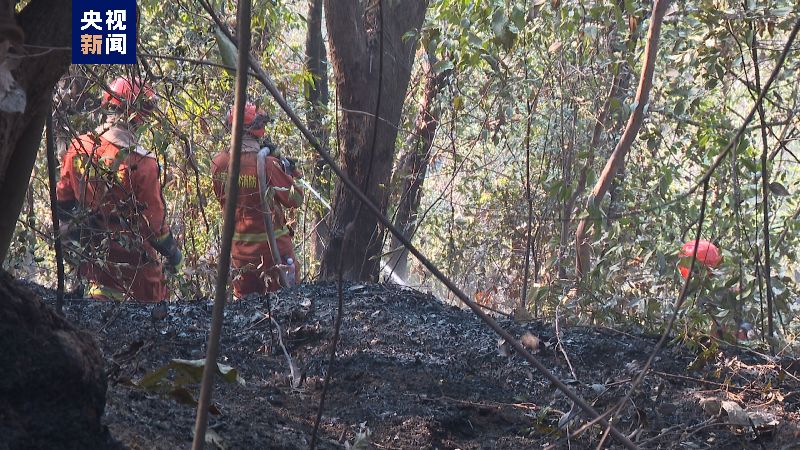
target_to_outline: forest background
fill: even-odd
[[[393,220],[433,262],[487,308],[544,318],[557,312],[575,323],[636,324],[647,330],[660,330],[680,289],[678,249],[694,237],[703,205],[701,175],[710,173],[702,235],[722,249],[724,263],[693,292],[681,321],[681,330],[708,329],[713,320],[729,326],[746,320],[768,335],[770,309],[776,332],[791,340],[800,330],[798,292],[798,156],[798,70],[800,45],[795,42],[754,120],[736,135],[783,50],[799,12],[792,0],[672,2],[664,18],[649,101],[644,107],[644,122],[603,202],[596,207],[590,192],[637,106],[635,97],[653,5],[636,1],[481,1],[441,0],[423,7],[423,26],[386,39],[387,54],[371,51],[385,43],[366,30],[361,65],[386,71],[384,78],[403,79],[381,57],[408,45],[414,55],[406,97],[397,99],[399,119],[385,123],[397,133],[382,155],[388,170],[377,171],[377,198]],[[173,297],[192,300],[211,296],[219,250],[221,215],[211,190],[210,160],[231,141],[224,119],[233,101],[233,72],[226,71],[220,33],[199,2],[141,0],[138,66],[72,66],[56,88],[54,103],[57,143],[63,152],[73,130],[84,133],[101,121],[100,86],[119,75],[142,76],[154,85],[160,98],[157,118],[141,137],[158,154],[169,217],[186,258],[183,271],[170,279]],[[275,2],[254,0],[252,52],[294,110],[336,158],[347,161],[348,96],[355,91],[343,68],[328,62],[327,49],[336,45],[336,14],[323,18],[322,2]],[[296,215],[296,243],[306,282],[333,276],[325,262],[340,206],[331,213],[323,204],[339,196],[335,177],[258,82],[252,80],[248,95],[275,117],[266,133],[287,155],[299,159],[307,178],[325,201],[310,196]],[[46,160],[39,157],[4,267],[16,276],[50,286],[55,284]],[[451,295],[379,227],[375,233],[358,235],[365,250],[348,279],[374,279],[385,264],[411,286],[421,286],[449,299]],[[590,266],[576,271],[576,230],[580,219],[590,220]],[[389,0],[386,30],[418,11]],[[234,2],[212,4],[227,24],[234,25]],[[372,164],[371,158],[355,158],[353,164]],[[371,2],[362,5],[364,14],[374,13]]]

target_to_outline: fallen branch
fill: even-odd
[[[293,389],[297,389],[300,385],[299,371],[293,361],[283,342],[281,328],[276,320],[270,316],[271,321],[277,329],[278,342],[283,352],[289,366],[291,379],[291,385]]]
[[[705,385],[716,388],[720,390],[728,390],[745,391],[751,388],[723,384],[683,375],[676,374],[672,374],[665,372],[657,371],[653,370],[652,373],[660,377],[667,379],[676,379]]]

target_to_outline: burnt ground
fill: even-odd
[[[559,425],[571,403],[525,361],[498,344],[497,336],[470,312],[444,304],[429,295],[391,285],[346,284],[341,339],[332,370],[327,364],[337,301],[335,284],[303,285],[271,296],[271,305],[290,356],[296,366],[299,385],[293,387],[288,362],[276,340],[273,346],[266,297],[227,304],[220,361],[237,369],[246,385],[218,383],[213,393],[214,413],[209,422],[225,449],[308,448],[326,371],[331,370],[331,383],[326,400],[317,448],[344,448],[356,443],[356,433],[369,430],[369,436],[357,448],[394,449],[455,449],[596,448],[603,430],[596,427],[572,439]],[[723,346],[698,358],[698,353],[678,344],[663,349],[652,370],[623,410],[617,426],[642,448],[800,449],[800,415],[800,362],[786,358],[777,362],[750,350]],[[104,422],[117,440],[132,449],[165,449],[190,448],[196,408],[164,395],[134,386],[144,375],[174,359],[198,359],[204,356],[212,308],[211,301],[169,303],[167,317],[155,320],[152,306],[71,300],[65,307],[65,317],[95,336],[104,354],[109,382]],[[518,337],[527,332],[541,338],[537,358],[601,412],[623,397],[656,342],[656,337],[604,328],[561,327],[563,352],[558,348],[553,323],[532,322],[520,325],[501,317],[500,323]],[[52,291],[36,288],[48,304],[54,303]],[[587,420],[580,416],[567,427],[570,433]],[[607,447],[620,448],[617,443],[607,440]],[[187,387],[197,397],[197,384]]]

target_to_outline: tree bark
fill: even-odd
[[[315,137],[323,146],[327,146],[329,132],[323,121],[328,107],[329,99],[327,65],[327,52],[322,34],[322,18],[323,4],[322,0],[308,0],[308,25],[306,43],[306,68],[313,78],[313,82],[307,83],[305,94],[308,105],[307,121],[309,129]],[[323,219],[324,213],[315,208],[312,225],[314,238],[312,242],[312,249],[316,259],[320,260],[329,237],[327,224]],[[312,188],[324,193],[323,180],[323,163],[316,163],[314,167],[311,179]]]
[[[101,424],[107,384],[102,354],[90,336],[76,329],[42,303],[41,299],[0,269],[0,359],[0,367],[9,368],[0,381],[0,408],[3,418],[0,428],[3,443],[10,448],[101,448],[116,449],[122,447],[112,440],[107,429]],[[23,113],[0,112],[0,212],[0,263],[5,259],[24,200],[31,172],[41,141],[42,132],[49,109],[53,87],[69,66],[71,56],[68,50],[55,49],[24,56],[12,75],[26,95],[26,107]],[[72,2],[68,0],[32,0],[18,15],[14,15],[14,2],[0,1],[0,44],[9,41],[20,42],[24,33],[29,48],[68,47],[71,43],[71,16]]]
[[[417,228],[418,210],[422,196],[422,188],[424,184],[431,155],[434,137],[439,123],[441,109],[436,103],[436,98],[443,87],[450,71],[445,71],[437,74],[431,69],[433,60],[425,64],[425,82],[413,133],[409,137],[406,143],[407,151],[400,160],[391,185],[397,189],[398,195],[397,211],[395,215],[394,224],[410,239]],[[394,235],[391,242],[392,253],[388,261],[389,267],[404,281],[408,275],[408,252]]]
[[[649,99],[649,94],[651,89],[662,21],[669,4],[669,0],[655,0],[649,28],[642,71],[635,99],[636,105],[628,121],[624,132],[596,183],[587,201],[586,208],[591,216],[595,216],[600,203],[608,190],[626,155],[632,145],[644,119],[644,111]],[[579,223],[576,233],[576,274],[580,281],[591,269],[590,251],[591,245],[587,236],[589,221],[585,216]],[[592,221],[596,221],[596,216]]]
[[[5,448],[35,448],[60,449],[95,448],[114,449],[121,448],[110,436],[101,419],[104,410],[107,383],[102,353],[90,335],[77,329],[44,304],[39,297],[16,281],[4,271],[0,270],[0,348],[0,366],[6,369],[0,380],[0,407],[3,419],[0,423],[0,434]]]
[[[339,104],[341,108],[340,131],[341,140],[340,159],[344,171],[384,213],[386,208],[391,170],[395,154],[395,145],[405,94],[408,86],[419,29],[422,24],[428,4],[427,0],[409,0],[402,2],[393,2],[345,0],[326,0],[324,8],[331,50],[331,61],[335,77]],[[338,180],[334,189],[333,214],[329,222],[331,239],[322,259],[321,273],[323,278],[333,279],[338,272],[340,257],[343,278],[347,280],[375,280],[378,274],[383,230],[374,216],[370,214],[359,215],[359,200]],[[352,240],[346,247],[342,244],[345,228],[352,223]],[[410,39],[406,34],[411,31],[416,32]]]
[[[17,218],[23,205],[27,186],[39,147],[53,87],[69,67],[71,56],[69,51],[58,49],[21,58],[19,66],[11,73],[28,97],[25,113],[0,112],[0,211],[4,211],[0,218],[0,264],[5,260],[15,228]],[[43,47],[69,47],[71,43],[71,16],[72,2],[68,0],[32,0],[16,17],[19,27],[24,33],[27,44]],[[9,10],[5,7],[10,4],[4,1],[0,6],[0,23],[7,24]],[[0,41],[7,40],[9,36],[3,33],[8,27],[0,27]]]

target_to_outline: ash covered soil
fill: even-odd
[[[375,449],[462,449],[595,448],[604,430],[594,427],[577,437],[568,436],[588,419],[580,415],[565,428],[558,428],[571,406],[570,401],[528,363],[498,342],[498,337],[471,312],[444,304],[432,296],[389,284],[345,284],[341,337],[333,367],[327,366],[338,297],[336,284],[303,285],[271,295],[269,302],[286,348],[297,370],[294,384],[287,359],[277,339],[278,328],[270,328],[267,297],[227,303],[219,361],[236,369],[246,384],[215,383],[210,425],[223,449],[308,449],[326,372],[332,373],[316,448],[344,448],[356,444]],[[720,351],[703,354],[673,344],[662,351],[640,387],[626,404],[616,424],[642,448],[749,448],[800,449],[800,381],[800,362],[791,359],[771,360],[752,351],[722,346]],[[190,448],[196,409],[164,395],[134,386],[147,374],[175,359],[203,359],[212,310],[211,301],[169,302],[166,317],[160,318],[152,305],[121,304],[68,300],[64,313],[69,320],[95,336],[105,356],[109,383],[104,421],[116,439],[133,450]],[[500,324],[518,338],[528,332],[539,338],[538,359],[601,412],[613,407],[625,394],[656,342],[656,337],[602,328],[561,326],[560,349],[553,322],[516,323],[500,317]],[[54,303],[52,291],[34,287],[49,305]],[[197,398],[200,388],[192,384],[186,389]],[[610,438],[605,447],[622,448]]]

